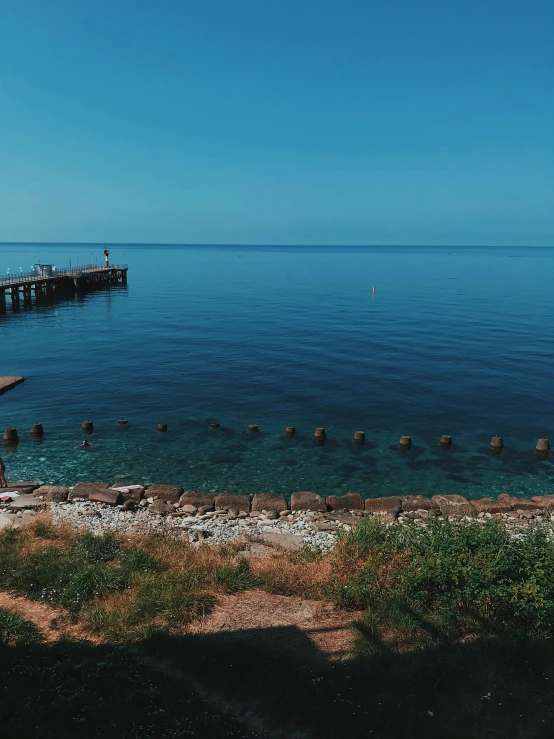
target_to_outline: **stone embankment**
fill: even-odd
[[[306,544],[325,550],[334,547],[339,529],[349,531],[365,516],[377,516],[384,520],[408,524],[423,524],[429,518],[467,520],[479,523],[491,519],[503,520],[509,525],[524,527],[554,522],[554,495],[538,496],[528,499],[502,495],[495,499],[487,498],[471,501],[459,495],[437,495],[430,497],[418,495],[364,499],[357,493],[324,498],[313,492],[294,492],[289,501],[278,495],[262,493],[253,496],[230,494],[212,495],[183,489],[173,485],[142,485],[130,483],[114,484],[81,482],[70,488],[29,483],[10,483],[0,496],[6,498],[0,505],[0,528],[31,521],[38,511],[48,508],[55,522],[66,522],[97,533],[113,530],[128,533],[152,530],[168,531],[185,536],[192,542],[220,543],[240,537],[257,538],[293,549]],[[17,497],[10,496],[10,491],[19,493]]]

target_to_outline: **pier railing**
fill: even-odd
[[[66,276],[71,277],[77,277],[86,273],[102,271],[106,269],[128,269],[128,264],[110,264],[109,268],[99,265],[90,264],[81,267],[57,269],[53,270],[52,275],[42,275],[31,272],[18,272],[5,277],[0,278],[0,287],[7,287],[40,281],[53,280]]]

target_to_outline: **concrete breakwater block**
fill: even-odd
[[[540,507],[545,509],[549,511],[554,510],[554,495],[547,495],[543,496],[534,496],[531,498],[531,502],[536,504]]]
[[[286,500],[284,497],[268,493],[258,493],[253,496],[252,503],[252,511],[262,511],[262,510],[279,512],[281,511],[288,510],[288,505]]]
[[[39,510],[46,507],[46,503],[37,498],[32,494],[21,494],[8,505],[8,510],[19,511],[31,509],[32,510]]]
[[[321,496],[314,492],[308,491],[301,491],[297,492],[293,492],[291,496],[291,510],[304,510],[319,511],[323,512],[327,511],[327,505]]]
[[[215,505],[215,496],[208,494],[192,491],[185,491],[179,500],[180,507],[188,506],[192,506],[197,509],[205,507],[209,510],[213,509]]]
[[[249,512],[251,503],[249,495],[240,495],[221,493],[215,498],[215,505],[216,509],[232,509]]]
[[[70,490],[68,487],[49,485],[39,486],[34,492],[34,496],[47,502],[64,502],[68,497]]]
[[[497,496],[497,502],[504,503],[511,506],[512,510],[517,511],[517,510],[534,511],[544,510],[545,505],[537,502],[536,498],[531,499],[531,500],[515,496],[511,496],[506,494],[501,494]]]
[[[447,516],[472,516],[476,515],[476,510],[466,498],[460,495],[454,494],[450,494],[446,495],[433,495],[430,501],[438,507],[442,515]]]
[[[438,505],[430,498],[422,495],[410,495],[401,497],[402,510],[405,512],[411,512],[419,510],[425,510],[429,511],[433,509],[438,509]]]
[[[89,499],[91,493],[94,493],[100,491],[105,491],[109,489],[109,484],[101,482],[79,482],[73,487],[68,496],[68,500],[83,499]]]
[[[149,486],[148,491],[148,497],[154,497],[165,501],[169,503],[178,503],[179,499],[183,493],[183,487],[172,485],[160,485]]]
[[[128,500],[130,500],[139,503],[144,496],[145,490],[146,489],[144,485],[131,483],[116,483],[110,487],[110,491],[115,491],[120,493],[124,504]]]
[[[9,481],[4,489],[7,492],[11,491],[19,493],[20,495],[25,494],[30,494],[34,492],[41,484],[37,482],[19,481],[15,482]]]
[[[326,502],[330,509],[334,511],[343,509],[354,510],[364,510],[364,501],[362,496],[357,493],[347,493],[346,495],[340,496],[333,495],[326,498]]]
[[[396,517],[402,509],[402,502],[400,497],[394,496],[389,497],[384,497],[369,499],[365,499],[365,511],[377,515],[389,517]]]
[[[512,511],[512,507],[510,503],[498,500],[494,500],[490,498],[482,498],[484,499],[472,500],[471,503],[478,512],[491,513],[489,514],[502,513],[508,513]]]
[[[93,502],[99,502],[115,506],[121,504],[123,501],[123,497],[120,491],[109,489],[98,489],[89,493],[89,500]]]

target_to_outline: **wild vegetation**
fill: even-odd
[[[431,521],[424,526],[389,526],[369,517],[344,536],[332,553],[275,551],[274,556],[246,558],[243,543],[194,547],[162,534],[128,539],[79,533],[41,519],[19,531],[5,529],[0,535],[0,591],[65,609],[47,626],[59,630],[60,640],[46,643],[37,624],[6,608],[0,608],[0,718],[4,736],[207,737],[310,737],[363,736],[392,737],[543,737],[552,736],[554,668],[554,544],[544,528],[513,533],[494,520],[483,525]],[[191,632],[190,626],[209,614],[222,596],[254,589],[297,599],[315,599],[335,605],[355,635],[351,654],[341,661],[327,660],[307,637],[291,627],[201,634]],[[87,642],[68,637],[63,624],[79,624],[92,638]]]

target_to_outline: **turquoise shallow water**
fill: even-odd
[[[175,482],[189,489],[244,492],[310,489],[325,493],[357,491],[369,496],[403,493],[461,493],[474,498],[506,492],[525,495],[554,493],[554,460],[538,460],[533,450],[538,436],[554,436],[553,249],[394,248],[142,247],[111,246],[111,261],[129,263],[128,287],[117,287],[0,317],[1,373],[26,375],[27,382],[0,398],[0,424],[17,426],[21,439],[17,449],[2,451],[10,477],[70,484],[80,480]],[[0,245],[0,271],[19,271],[39,260],[62,266],[100,260],[103,247],[68,245]],[[92,449],[80,449],[80,423],[87,418],[95,421]],[[499,457],[490,453],[487,445],[494,432],[504,436],[505,449]],[[324,447],[316,447],[311,439],[316,426],[325,426],[329,438]],[[35,420],[42,422],[47,433],[40,443],[27,433]],[[411,434],[414,444],[408,453],[397,450],[399,435]],[[437,445],[441,433],[452,433],[455,445],[446,452]],[[363,428],[368,440],[363,449],[352,445],[352,434]],[[283,432],[286,425],[295,425],[299,436],[289,441]],[[247,423],[258,423],[260,434],[247,434]],[[161,420],[170,426],[166,435],[155,430]],[[212,419],[222,424],[216,432],[207,428]],[[130,419],[127,426],[117,426],[120,416]]]

